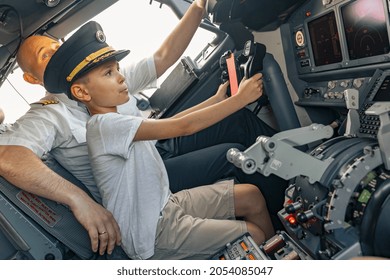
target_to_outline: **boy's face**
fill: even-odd
[[[119,63],[114,59],[108,61],[101,65],[93,69],[81,78],[80,80],[85,81],[80,83],[76,81],[71,87],[77,86],[84,91],[84,97],[80,98],[74,94],[75,97],[86,103],[92,114],[99,113],[116,112],[116,106],[126,103],[129,99],[128,91],[124,76],[119,71]]]

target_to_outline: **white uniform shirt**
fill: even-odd
[[[167,202],[170,194],[168,176],[162,159],[155,146],[153,141],[133,141],[135,135],[142,122],[142,118],[114,113],[93,115],[87,125],[87,139],[91,163],[99,190],[102,196],[103,205],[112,213],[120,228],[122,236],[122,247],[131,259],[145,259],[153,257],[157,225],[160,213]]]
[[[49,94],[42,99],[58,101],[58,104],[51,104],[47,105],[37,104],[32,104],[30,110],[23,116],[9,129],[0,135],[0,145],[14,145],[23,146],[31,150],[40,157],[46,152],[50,152],[60,164],[70,172],[86,186],[97,201],[101,201],[100,195],[96,187],[88,157],[88,152],[86,144],[86,122],[90,117],[84,105],[70,99],[64,94]],[[122,72],[125,76],[128,87],[130,93],[135,93],[142,90],[156,82],[156,72],[153,57],[151,57],[138,62],[140,63],[123,68]],[[129,102],[123,105],[118,108],[121,113],[139,116],[140,112],[136,106],[135,98],[131,97]],[[35,172],[33,170],[25,172]]]

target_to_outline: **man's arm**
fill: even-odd
[[[66,180],[54,172],[43,163],[30,149],[20,146],[0,146],[0,175],[13,184],[26,191],[52,200],[69,206],[76,218],[84,227],[90,236],[92,249],[95,253],[99,249],[99,253],[102,254],[106,251],[111,253],[115,245],[119,245],[121,241],[119,226],[117,224],[111,213],[92,199],[81,189]],[[107,232],[108,234],[101,235],[99,240],[98,232]]]
[[[0,110],[0,124],[2,124],[5,118],[4,112],[3,111],[1,107]]]
[[[205,11],[206,0],[195,0],[191,5],[179,23],[166,39],[164,41],[160,47],[154,54],[154,58],[157,76],[159,77],[171,66],[180,58],[189,44],[199,25]]]

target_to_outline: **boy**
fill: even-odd
[[[80,101],[86,105],[92,117],[87,124],[87,140],[93,172],[105,207],[112,212],[120,227],[122,238],[122,247],[131,259],[205,259],[219,251],[224,245],[248,231],[257,243],[261,243],[273,235],[273,227],[262,195],[256,186],[247,184],[233,185],[232,181],[220,182],[214,185],[200,187],[171,194],[169,188],[168,177],[163,162],[152,141],[148,141],[188,135],[210,126],[259,98],[262,93],[262,82],[260,73],[242,82],[236,95],[226,99],[227,84],[221,85],[213,98],[221,102],[197,111],[196,106],[180,113],[170,119],[144,119],[138,116],[129,116],[118,114],[117,106],[126,103],[129,97],[124,77],[120,74],[118,62],[128,54],[127,50],[117,51],[107,45],[103,31],[97,22],[89,22],[82,27],[63,44],[51,58],[44,73],[44,85],[49,92],[56,93],[67,92],[70,98]],[[99,241],[105,241],[111,233],[102,227],[99,232]],[[238,221],[234,218],[239,216],[242,220]]]

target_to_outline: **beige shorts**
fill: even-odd
[[[164,209],[160,220],[158,224],[157,229],[155,248],[155,255],[150,259],[208,259],[219,251],[228,243],[234,240],[247,232],[246,222],[235,220],[234,210],[233,181],[223,181],[213,185],[204,186],[182,191],[172,195]]]

